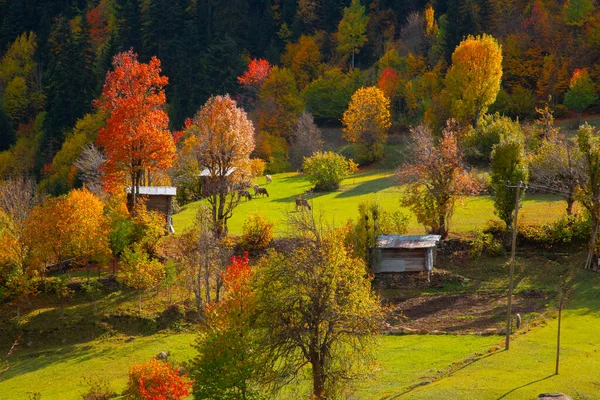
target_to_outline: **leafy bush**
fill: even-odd
[[[375,260],[372,252],[377,236],[384,234],[402,234],[406,233],[409,220],[408,216],[399,211],[389,212],[384,210],[376,199],[370,199],[359,203],[358,207],[359,215],[355,222],[350,220],[346,226],[346,231],[344,241],[345,245],[358,257],[362,258],[370,266]]]
[[[264,217],[258,214],[248,216],[243,226],[243,233],[241,237],[240,246],[243,250],[252,254],[258,253],[266,249],[273,239],[273,224],[268,222]]]
[[[127,399],[136,400],[143,400],[166,399],[173,400],[186,398],[190,393],[192,383],[187,379],[187,375],[180,376],[178,369],[173,367],[167,363],[152,359],[149,363],[141,364],[134,364],[129,371],[129,379],[127,388],[124,394]]]
[[[266,167],[266,162],[263,160],[259,158],[251,158],[248,164],[248,168],[251,178],[254,179],[264,175]]]
[[[338,189],[342,180],[356,171],[357,165],[351,160],[347,159],[341,155],[330,151],[328,152],[317,152],[312,156],[304,159],[303,166],[304,173],[310,182],[314,184],[314,190],[321,192],[333,191]]]
[[[475,237],[471,242],[470,257],[474,259],[478,258],[484,253],[493,256],[500,256],[504,254],[504,249],[501,241],[491,233],[478,232]]]
[[[86,393],[82,394],[82,400],[108,400],[112,398],[115,392],[111,389],[107,380],[103,379],[89,378],[85,379],[85,383],[89,386],[89,390]]]
[[[559,245],[570,244],[582,244],[587,243],[592,229],[592,224],[589,217],[580,215],[574,215],[561,218],[553,222],[540,225],[520,224],[518,228],[518,236],[520,240],[533,245],[539,245],[548,248]]]
[[[503,238],[506,233],[506,225],[503,221],[497,220],[488,220],[485,227],[482,232],[482,233],[487,234],[491,234],[496,238]]]

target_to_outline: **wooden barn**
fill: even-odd
[[[429,274],[434,265],[436,257],[436,245],[442,237],[438,235],[380,235],[377,240],[373,270],[377,274],[413,272],[426,272]]]
[[[161,212],[165,217],[166,226],[169,233],[174,233],[174,229],[172,225],[173,204],[173,200],[177,193],[177,187],[161,186],[140,186],[138,194],[146,200],[146,206],[148,210]],[[131,187],[127,187],[128,204],[130,204],[131,198]]]

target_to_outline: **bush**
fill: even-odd
[[[484,253],[493,256],[502,256],[505,252],[501,240],[496,237],[491,233],[478,232],[475,237],[471,242],[470,257],[474,259],[478,258]]]
[[[482,232],[485,234],[491,234],[496,238],[502,238],[505,236],[506,232],[506,225],[503,221],[497,220],[488,220],[485,227]]]
[[[312,156],[304,159],[303,166],[303,170],[309,181],[315,185],[313,190],[321,192],[333,191],[338,189],[342,180],[356,171],[356,164],[352,161],[339,154],[330,151],[328,152],[317,152]]]
[[[141,364],[134,364],[129,371],[129,379],[127,388],[124,394],[127,399],[136,400],[143,400],[166,399],[173,400],[185,398],[190,394],[191,382],[187,379],[187,375],[180,376],[178,369],[171,366],[167,363],[153,359],[149,363]]]
[[[266,162],[263,160],[259,158],[251,158],[248,164],[248,168],[251,178],[254,179],[263,176],[265,172],[266,166]]]
[[[390,212],[383,209],[377,199],[370,199],[359,203],[358,207],[359,215],[355,222],[351,220],[347,223],[344,241],[345,245],[358,257],[364,260],[369,266],[377,261],[373,252],[375,245],[376,238],[382,234],[402,234],[406,233],[409,221],[408,216],[399,211]]]
[[[268,222],[264,217],[258,214],[248,216],[243,226],[243,233],[241,237],[240,246],[243,250],[252,254],[256,254],[266,249],[273,239],[273,232],[272,230],[273,224]]]
[[[519,224],[518,231],[518,235],[519,239],[529,244],[542,246],[546,248],[550,248],[558,245],[573,244],[585,244],[589,239],[590,233],[592,229],[592,224],[589,217],[580,215],[574,215],[561,218],[553,222],[541,225]]]
[[[90,387],[87,393],[82,394],[82,400],[108,400],[112,398],[115,392],[110,388],[108,381],[104,379],[89,378],[85,379],[85,383]]]

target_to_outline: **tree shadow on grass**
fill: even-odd
[[[449,377],[469,366],[479,361],[487,358],[506,350],[500,350],[478,357],[471,357],[466,360],[459,368],[453,369],[448,373],[434,380],[428,381],[424,381],[410,386],[403,392],[388,398],[391,400],[398,399],[418,388],[429,384],[435,381],[438,381],[446,377]]]
[[[10,368],[0,375],[0,382],[42,369],[50,367],[55,364],[65,362],[71,358],[77,357],[76,363],[80,363],[85,362],[97,357],[101,357],[106,355],[112,350],[108,349],[98,350],[93,350],[92,346],[84,346],[71,345],[47,350],[37,351],[31,353],[21,354],[17,353],[9,359]]]
[[[394,177],[393,175],[391,176],[386,176],[359,183],[355,186],[349,190],[343,191],[335,196],[337,198],[345,198],[359,196],[367,194],[374,194],[378,192],[389,188],[395,186]]]
[[[510,394],[522,388],[524,388],[531,385],[548,379],[554,376],[554,373],[543,378],[538,379],[522,385],[514,388],[505,393],[499,397],[498,398],[497,400],[499,400],[503,399]]]

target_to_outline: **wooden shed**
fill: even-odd
[[[148,210],[161,212],[164,215],[167,229],[169,233],[174,233],[174,229],[172,225],[173,203],[173,199],[177,193],[177,188],[168,186],[139,186],[139,195],[146,199],[146,206]],[[131,198],[131,187],[127,187],[128,204],[130,204]]]
[[[442,237],[438,235],[380,235],[377,239],[375,253],[375,259],[373,269],[376,274],[389,273],[420,272],[428,272],[428,276],[434,265],[436,256],[436,245]]]

